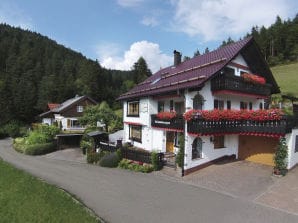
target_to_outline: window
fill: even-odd
[[[184,102],[175,102],[175,107],[174,105],[176,113],[179,114],[183,114],[185,111],[184,106]]]
[[[240,105],[240,109],[242,109],[246,110],[248,107],[248,103],[246,102],[242,102],[241,100]]]
[[[296,135],[295,140],[295,150],[294,151],[295,153],[298,152],[298,135]]]
[[[228,76],[234,76],[235,74],[235,70],[234,69],[229,67],[225,67],[224,69],[224,73]]]
[[[214,99],[214,109],[223,110],[224,108],[224,101],[222,100]]]
[[[179,147],[179,137],[183,134],[181,133],[175,132],[174,137],[174,145],[175,147]]]
[[[134,141],[139,142],[141,143],[142,141],[142,126],[136,125],[129,125],[129,139]]]
[[[249,110],[252,110],[253,106],[252,102],[249,102]]]
[[[131,116],[138,117],[139,115],[139,101],[131,101],[133,102],[128,102],[127,115],[127,116]]]
[[[77,106],[77,112],[83,112],[83,106]]]
[[[200,94],[197,94],[193,99],[193,109],[201,110],[203,109],[204,99]]]
[[[68,119],[67,120],[67,128],[81,128],[82,127],[79,122],[78,120]]]
[[[201,138],[197,137],[193,142],[192,147],[192,159],[202,158],[202,145],[203,143]]]
[[[173,100],[170,100],[170,111],[174,110],[174,104]]]
[[[231,108],[231,101],[228,100],[227,103],[227,109],[230,110]]]
[[[158,101],[158,112],[163,112],[164,110],[164,101]]]
[[[222,148],[226,147],[224,145],[224,135],[220,136],[214,136],[213,142],[214,144],[214,149]]]
[[[260,102],[259,107],[260,110],[264,109],[263,108],[263,104],[264,103]]]

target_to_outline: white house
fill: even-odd
[[[97,103],[96,101],[91,98],[87,96],[79,96],[77,95],[73,98],[69,99],[66,101],[60,104],[53,104],[49,103],[48,106],[49,110],[39,115],[39,116],[42,120],[42,123],[46,124],[51,125],[55,123],[59,126],[60,126],[62,130],[84,130],[85,128],[78,123],[78,117],[82,116],[83,112],[86,107],[87,106],[92,105],[96,105]]]
[[[151,151],[157,151],[177,154],[179,142],[179,135],[183,135],[185,143],[185,152],[183,174],[188,174],[216,161],[228,157],[238,158],[269,165],[273,165],[273,157],[280,137],[286,136],[289,148],[289,157],[288,168],[293,167],[298,161],[296,137],[298,130],[292,130],[293,124],[287,122],[280,114],[270,115],[276,111],[268,110],[271,93],[279,93],[279,88],[254,39],[250,37],[223,47],[211,52],[193,58],[181,63],[181,54],[174,50],[174,65],[160,70],[128,92],[118,98],[123,102],[124,142],[130,142],[135,146]],[[201,111],[205,111],[205,115],[215,115],[219,111],[224,111],[227,115],[238,114],[243,111],[251,111],[244,114],[263,114],[264,118],[257,121],[255,117],[242,118],[228,119],[217,117],[203,118]],[[192,119],[185,120],[188,113]]]

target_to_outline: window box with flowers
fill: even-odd
[[[243,81],[249,82],[254,84],[258,84],[265,85],[266,83],[266,82],[265,78],[262,77],[258,75],[248,73],[244,73],[240,76],[245,80]]]
[[[268,110],[200,110],[190,110],[184,114],[184,119],[188,122],[187,129],[188,133],[192,134],[201,135],[212,135],[235,134],[258,135],[268,136],[273,137],[281,137],[286,133],[287,129],[287,124],[284,120],[282,111],[278,109],[272,109]]]
[[[177,115],[175,111],[162,111],[164,112],[159,112],[156,116],[158,119],[163,120],[172,120],[172,119],[177,117]]]

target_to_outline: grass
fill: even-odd
[[[97,218],[90,213],[84,206],[75,200],[68,194],[62,190],[46,183],[24,172],[13,167],[0,159],[0,223],[18,223],[50,222],[69,222],[74,223],[91,222],[101,222]]]
[[[298,89],[297,85],[298,81],[298,63],[293,63],[291,64],[283,65],[272,67],[271,70],[277,82],[280,87],[282,95],[283,94],[290,94],[294,96],[298,97]]]

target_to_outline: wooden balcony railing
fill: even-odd
[[[176,115],[178,116],[172,119],[168,120],[159,119],[156,115],[151,115],[151,125],[152,127],[161,128],[177,130],[181,131],[184,130],[184,123],[185,123],[183,118],[182,115]]]
[[[298,126],[298,119],[294,117],[288,116],[284,116],[281,120],[267,121],[237,120],[233,121],[227,120],[213,121],[209,121],[201,119],[196,119],[192,120],[187,123],[187,132],[191,134],[207,135],[226,134],[255,134],[274,135],[281,136],[287,133],[291,132],[292,128]]]
[[[271,94],[271,85],[269,84],[264,84],[266,85],[252,83],[244,81],[243,77],[235,76],[224,75],[220,75],[211,80],[211,89],[213,92],[216,91],[221,91],[223,90],[234,91],[249,94],[268,96]]]

